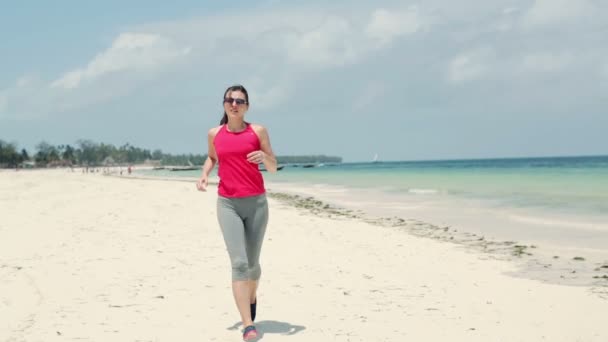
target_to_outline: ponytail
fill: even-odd
[[[224,112],[223,116],[220,122],[220,125],[223,125],[227,123],[228,121],[228,117],[226,113]]]

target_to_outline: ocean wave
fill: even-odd
[[[541,217],[535,217],[519,215],[510,215],[509,218],[515,221],[532,224],[538,225],[553,226],[559,226],[574,227],[587,230],[608,231],[608,226],[604,223],[595,222],[591,221],[577,221],[565,219],[560,219]]]
[[[422,194],[426,195],[431,194],[438,194],[439,192],[438,190],[432,189],[408,189],[408,193],[415,194]]]

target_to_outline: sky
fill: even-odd
[[[312,1],[242,1],[220,2],[184,1],[30,1],[12,2],[0,0],[0,139],[33,151],[39,142],[74,145],[81,138],[120,146],[125,144],[172,153],[207,153],[207,131],[218,124],[223,114],[222,95],[228,86],[241,83],[248,89],[251,105],[245,119],[266,126],[276,155],[305,155],[322,154],[342,157],[346,161],[369,161],[378,153],[378,160],[419,160],[608,154],[608,2],[604,0],[538,0]]]

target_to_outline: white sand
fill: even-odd
[[[197,192],[193,183],[119,178],[57,170],[24,172],[0,171],[0,341],[241,341],[237,313],[231,294],[229,261],[215,217],[215,187],[206,193]],[[412,236],[393,228],[383,228],[352,220],[338,220],[316,217],[271,199],[271,218],[262,255],[263,278],[259,294],[258,327],[265,341],[608,341],[608,302],[589,287],[560,286],[508,276],[515,266],[454,245]]]

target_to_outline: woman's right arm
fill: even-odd
[[[217,161],[217,156],[213,142],[218,129],[214,128],[209,130],[208,135],[208,156],[203,165],[201,178],[197,181],[197,189],[200,191],[205,191],[208,184],[208,178],[210,173],[213,169]]]

